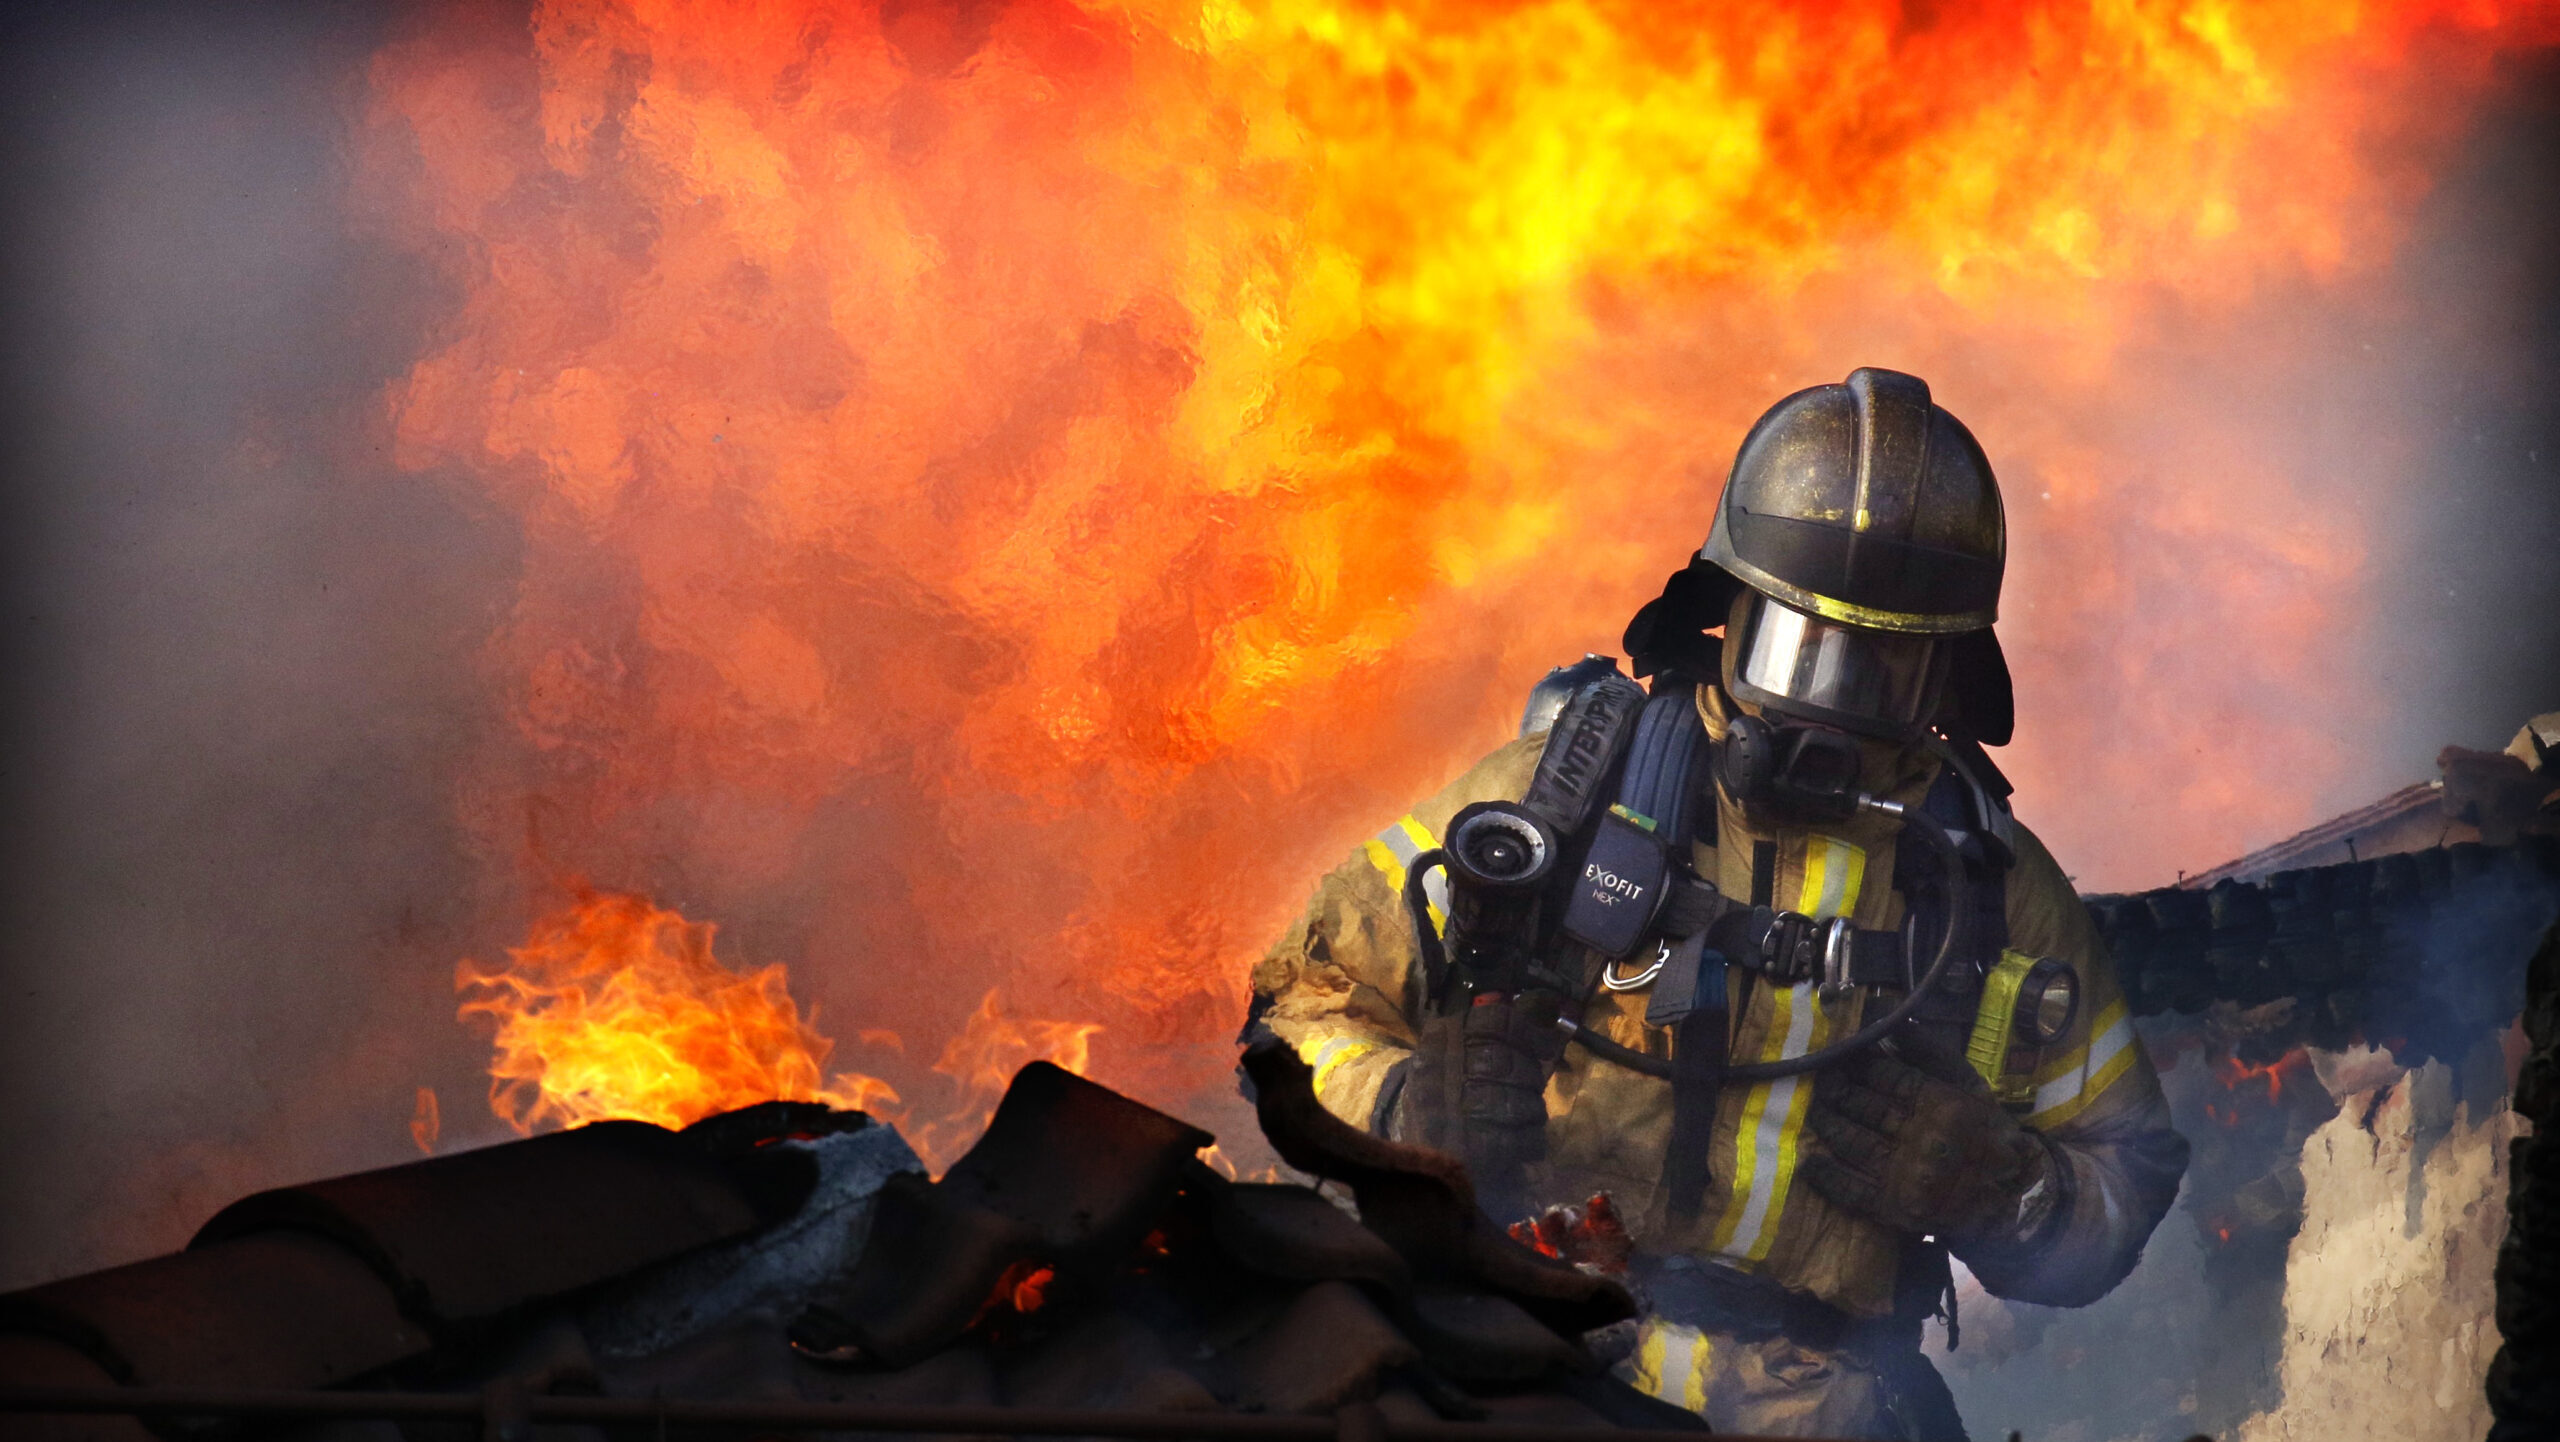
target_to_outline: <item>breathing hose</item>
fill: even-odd
[[[1885,1014],[1838,1041],[1800,1057],[1723,1066],[1713,1073],[1720,1080],[1755,1082],[1794,1076],[1819,1069],[1870,1047],[1911,1016],[1921,1002],[1941,980],[1962,948],[1971,918],[1969,883],[1956,843],[1939,824],[1925,816],[1913,817],[1904,805],[1861,796],[1860,807],[1904,820],[1901,837],[1919,837],[1939,862],[1945,885],[1947,922],[1934,957],[1911,991]],[[1568,1019],[1557,1018],[1557,1024],[1571,1040],[1597,1056],[1650,1076],[1670,1080],[1674,1069],[1671,1059],[1647,1055],[1583,1028]]]

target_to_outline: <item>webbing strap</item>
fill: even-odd
[[[1690,1222],[1700,1214],[1708,1185],[1712,1178],[1711,1155],[1721,1072],[1727,1061],[1728,1019],[1723,1006],[1692,1008],[1680,1021],[1674,1035],[1672,1086],[1673,1112],[1663,1178],[1668,1208],[1674,1217]]]

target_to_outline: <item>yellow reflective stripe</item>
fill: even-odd
[[[1788,1200],[1813,1090],[1810,1074],[1772,1084],[1787,1090],[1779,1138],[1777,1165],[1770,1178],[1770,1198],[1761,1232],[1747,1254],[1752,1262],[1765,1260],[1778,1234],[1777,1222]],[[1808,995],[1801,1004],[1815,1016],[1811,1036],[1804,1049],[1809,1052],[1832,1041],[1831,1014]]]
[[[1301,1058],[1314,1070],[1312,1088],[1321,1100],[1331,1077],[1345,1065],[1380,1048],[1378,1043],[1354,1036],[1335,1036],[1321,1041],[1311,1040],[1300,1047]]]
[[[1648,1322],[1641,1331],[1635,1358],[1634,1375],[1629,1384],[1647,1396],[1660,1397],[1662,1364],[1666,1349],[1666,1326]]]
[[[1667,1334],[1669,1328],[1658,1322],[1647,1322],[1636,1336],[1636,1374],[1625,1383],[1646,1396],[1661,1396],[1661,1356],[1667,1348]]]
[[[1757,1084],[1747,1093],[1736,1138],[1734,1176],[1727,1204],[1709,1243],[1718,1253],[1754,1262],[1765,1260],[1776,1240],[1798,1158],[1803,1127],[1811,1099],[1810,1078],[1797,1076]],[[1816,834],[1809,838],[1798,910],[1823,920],[1853,913],[1862,891],[1866,853],[1852,843]],[[1804,1056],[1831,1040],[1831,1018],[1816,1001],[1812,984],[1773,990],[1773,1010],[1758,1060],[1771,1061]]]
[[[1842,840],[1819,834],[1809,837],[1803,881],[1796,910],[1821,921],[1848,914],[1856,905],[1862,885],[1866,854],[1862,848]]]
[[[1755,1084],[1747,1094],[1736,1138],[1735,1175],[1726,1208],[1710,1241],[1719,1253],[1755,1261],[1766,1257],[1789,1186],[1809,1090],[1800,1076]],[[1825,1021],[1810,983],[1773,991],[1773,1011],[1759,1060],[1772,1061],[1802,1056],[1812,1049]]]
[[[1711,1338],[1696,1329],[1672,1323],[1649,1320],[1644,1326],[1639,1339],[1631,1385],[1647,1395],[1702,1415],[1706,1405],[1706,1387],[1712,1359]]]
[[[1747,1136],[1751,1151],[1748,1182],[1738,1175],[1735,1185],[1743,1203],[1729,1235],[1719,1238],[1719,1251],[1754,1263],[1765,1260],[1778,1234],[1778,1223],[1789,1196],[1812,1092],[1810,1076],[1798,1075],[1760,1084],[1754,1088],[1758,1114]],[[1816,1001],[1812,984],[1808,983],[1775,994],[1779,1009],[1772,1019],[1772,1032],[1784,1032],[1779,1058],[1799,1057],[1829,1042],[1830,1016]]]
[[[1430,831],[1408,814],[1362,846],[1373,866],[1380,870],[1392,892],[1401,898],[1409,865],[1418,855],[1438,844]],[[1445,928],[1448,897],[1445,871],[1435,869],[1424,880],[1426,906],[1436,930]]]
[[[1735,1143],[1734,1173],[1726,1206],[1710,1238],[1710,1248],[1721,1253],[1730,1252],[1732,1242],[1752,1195],[1758,1150],[1755,1144],[1771,1094],[1768,1083],[1756,1084],[1746,1092]],[[1788,991],[1775,992],[1775,1011],[1755,1061],[1777,1060],[1785,1048],[1792,996]]]
[[[1405,882],[1405,866],[1392,849],[1382,840],[1372,839],[1363,844],[1363,849],[1374,867],[1383,875],[1390,891],[1401,896]]]
[[[2127,1026],[2127,1004],[2120,998],[2102,1010],[2080,1043],[2040,1065],[2032,1076],[2041,1103],[2047,1084],[2082,1072],[2093,1046],[2111,1033]]]
[[[2101,1014],[2089,1040],[2051,1068],[2041,1072],[2026,1125],[2042,1129],[2062,1125],[2083,1112],[2129,1070],[2140,1051],[2124,1003],[2119,999]]]

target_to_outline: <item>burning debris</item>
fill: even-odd
[[[2086,898],[2117,959],[2140,1036],[2162,1066],[2177,1125],[2193,1147],[2182,1203],[2193,1240],[2160,1236],[2101,1322],[1966,1294],[1965,1346],[1946,1362],[1967,1411],[1997,1404],[2009,1424],[2050,1425],[2077,1415],[2167,1416],[2165,1435],[2232,1430],[2252,1439],[2335,1434],[2341,1417],[2370,1417],[2378,1435],[2473,1435],[2488,1422],[2478,1383],[2511,1304],[2492,1325],[2489,1258],[2501,1227],[2510,1084],[2524,1049],[2516,1025],[2530,959],[2560,916],[2560,788],[2550,767],[2560,715],[2535,718],[2506,753],[2446,751],[2442,775],[2168,889]],[[2146,1367],[2074,1367],[2126,1326],[2168,1328]],[[2393,1395],[2370,1390],[2388,1362]]]
[[[935,1183],[890,1129],[814,1102],[770,1102],[705,1118],[679,1132],[622,1120],[251,1197],[223,1210],[183,1253],[0,1297],[0,1383],[471,1391],[492,1385],[619,1397],[1322,1414],[1371,1403],[1382,1417],[1697,1430],[1697,1419],[1610,1380],[1582,1339],[1635,1311],[1620,1283],[1517,1244],[1477,1210],[1466,1174],[1447,1158],[1358,1134],[1316,1104],[1304,1063],[1274,1047],[1247,1056],[1268,1140],[1291,1163],[1348,1190],[1357,1212],[1304,1185],[1233,1183],[1198,1160],[1209,1135],[1042,1062],[1019,1072],[983,1137]],[[33,1437],[143,1437],[128,1420],[11,1419]]]
[[[800,1016],[779,964],[739,974],[714,956],[715,925],[692,922],[639,896],[586,890],[568,907],[537,922],[524,946],[509,949],[507,965],[484,968],[466,959],[456,967],[461,1016],[494,1022],[491,1106],[518,1132],[612,1118],[680,1127],[712,1114],[768,1100],[817,1101],[852,1111],[898,1100],[887,1084],[856,1073],[821,1080],[832,1043]]]
[[[647,1121],[671,1128],[764,1100],[814,1102],[889,1119],[937,1171],[978,1134],[1017,1067],[1037,1059],[1081,1074],[1096,1025],[1011,1016],[991,988],[942,1050],[932,1069],[952,1094],[939,1112],[907,1104],[889,1083],[856,1071],[825,1072],[836,1044],[794,1003],[782,965],[735,969],[716,954],[716,929],[637,895],[581,888],[568,905],[534,922],[529,937],[497,966],[464,960],[455,967],[462,1020],[491,1027],[490,1109],[518,1132],[607,1119]],[[434,1094],[422,1091],[412,1135],[427,1151],[439,1126]],[[897,1033],[874,1029],[859,1034],[869,1048],[902,1051]]]

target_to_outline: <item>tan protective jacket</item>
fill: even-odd
[[[1811,1092],[1810,1076],[1722,1088],[1713,1133],[1709,1192],[1695,1216],[1675,1223],[1661,1186],[1673,1112],[1670,1083],[1569,1048],[1547,1087],[1547,1160],[1529,1182],[1539,1203],[1577,1202],[1598,1190],[1613,1193],[1643,1252],[1720,1259],[1861,1317],[1888,1313],[1903,1238],[1795,1183]],[[2083,905],[2045,848],[2021,826],[2005,890],[2010,949],[2072,961],[2085,988],[2072,1032],[2038,1058],[2024,1123],[2056,1143],[2076,1182],[2071,1212],[2037,1255],[1963,1257],[1994,1294],[2050,1305],[2086,1304],[2122,1280],[2173,1197],[2186,1158],[2101,942]],[[1415,949],[1401,896],[1407,862],[1434,844],[1458,809],[1480,800],[1521,798],[1546,738],[1532,735],[1506,745],[1375,836],[1320,882],[1306,911],[1254,970],[1260,1020],[1312,1065],[1321,1102],[1354,1125],[1370,1127],[1383,1081],[1414,1044],[1421,1000]],[[1821,919],[1847,915],[1860,928],[1898,927],[1905,903],[1891,883],[1897,822],[1866,815],[1827,830],[1754,831],[1729,801],[1720,807],[1718,848],[1697,846],[1693,866],[1728,895],[1748,896],[1750,840],[1772,840],[1778,857],[1775,904]],[[1739,1061],[1803,1055],[1856,1028],[1868,993],[1825,1008],[1809,983],[1790,988],[1757,982],[1734,1021],[1729,1054]],[[1648,991],[1597,992],[1582,1024],[1650,1055],[1669,1056],[1673,1033],[1644,1024]],[[1917,752],[1886,752],[1896,773],[1882,795],[1917,804],[1944,763]],[[1721,737],[1723,697],[1711,686],[1699,694],[1711,734]],[[1739,967],[1729,973],[1729,995],[1743,996]]]

